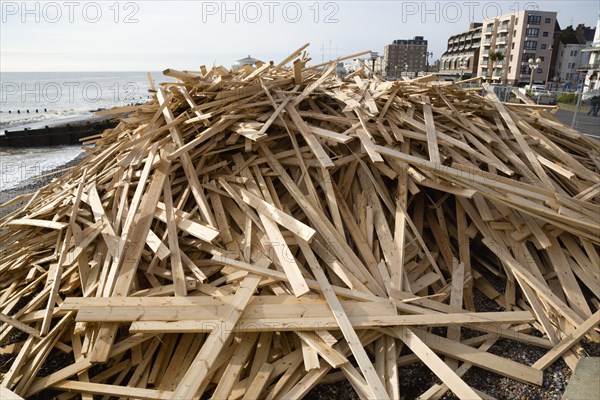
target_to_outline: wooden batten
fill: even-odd
[[[460,398],[492,398],[483,388],[462,379],[473,365],[509,380],[540,387],[544,371],[561,358],[572,369],[583,354],[583,341],[600,342],[600,221],[600,144],[555,120],[552,107],[536,105],[519,92],[517,103],[503,103],[479,77],[453,84],[439,83],[434,75],[388,82],[364,64],[347,77],[337,77],[337,61],[313,65],[304,45],[279,62],[263,62],[230,69],[218,65],[193,71],[165,70],[170,82],[150,82],[152,99],[145,104],[102,111],[102,115],[121,115],[119,125],[87,139],[84,159],[38,191],[5,202],[0,207],[18,207],[0,218],[0,343],[8,364],[0,379],[0,398],[48,397],[56,391],[59,399],[107,397],[153,399],[189,398],[244,399],[299,399],[319,384],[348,380],[360,398],[401,399],[405,376],[399,367],[418,362],[432,371],[442,382],[424,390],[419,398],[442,398],[448,390]],[[489,350],[502,337],[545,353],[531,367]],[[467,329],[482,334],[466,338]],[[488,299],[475,302],[475,293]]]

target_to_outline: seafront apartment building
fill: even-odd
[[[554,38],[554,32],[558,29],[556,20],[557,12],[523,10],[517,13],[509,14],[483,21],[481,47],[479,54],[478,75],[484,77],[490,81],[516,85],[520,83],[529,83],[532,73],[534,83],[546,84],[549,78]],[[504,60],[499,62],[491,62],[489,54],[496,51],[504,52]],[[541,59],[536,68],[530,68],[528,59]]]

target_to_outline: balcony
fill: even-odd
[[[473,39],[477,38],[481,38],[482,34],[481,32],[476,32],[478,33],[474,33],[472,37],[473,37]]]
[[[488,61],[487,60],[483,60],[485,61],[482,61],[479,65],[483,67],[483,66],[487,66],[488,65]]]
[[[577,71],[583,71],[596,70],[600,70],[600,63],[595,63],[593,64],[589,64],[581,65],[577,67]]]
[[[485,29],[485,33],[491,33],[493,30],[493,26],[490,26]]]

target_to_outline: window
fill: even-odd
[[[551,18],[545,18],[545,23],[551,23]]]
[[[535,59],[535,53],[524,53],[523,56],[523,61],[526,62],[530,59]]]
[[[571,50],[570,52],[570,56],[573,57],[573,56],[577,56],[578,52],[577,50]]]
[[[543,32],[543,37],[548,37],[549,36],[549,32]]]
[[[537,37],[539,33],[539,28],[527,28],[526,32],[526,36],[531,37]]]
[[[525,49],[530,50],[535,50],[537,47],[537,41],[525,41],[524,46]]]
[[[546,58],[542,56],[540,57],[539,57],[542,63],[545,59]]]
[[[541,49],[546,49],[547,47],[547,45],[545,44],[541,44]]]
[[[531,70],[527,64],[521,66],[521,71],[519,72],[523,75],[529,75],[531,74]]]
[[[538,68],[537,71],[538,75],[540,73],[542,73],[542,68]]]
[[[512,41],[511,48],[512,49],[514,49],[515,45],[514,41],[513,43]]]
[[[509,66],[508,71],[510,73],[512,69],[512,66]]]
[[[510,58],[511,63],[513,60],[513,56],[511,53]]]
[[[541,16],[537,15],[530,15],[529,14],[527,23],[531,25],[540,25],[541,21]]]

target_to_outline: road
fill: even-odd
[[[574,128],[579,131],[600,141],[600,117],[596,117],[588,116],[584,113],[580,112],[577,116],[576,122]],[[554,115],[563,123],[570,127],[573,119],[574,112],[569,110],[559,109]]]

